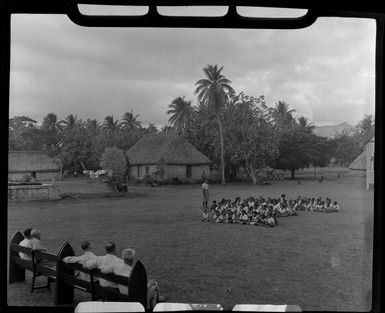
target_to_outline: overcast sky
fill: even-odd
[[[209,64],[224,65],[223,74],[232,81],[232,86],[236,91],[255,96],[264,95],[268,106],[274,106],[279,100],[287,102],[297,115],[304,115],[317,125],[333,124],[344,122],[354,124],[365,114],[374,114],[375,30],[375,22],[371,20],[326,18],[319,19],[309,28],[302,30],[225,30],[195,29],[161,29],[83,28],[72,23],[65,15],[16,15],[12,19],[10,116],[27,115],[39,121],[48,113],[56,113],[61,120],[71,113],[83,119],[94,118],[102,121],[107,114],[118,118],[130,110],[139,115],[144,126],[151,122],[160,127],[169,121],[166,113],[169,104],[178,96],[184,96],[195,104],[194,83],[204,76],[202,68]]]

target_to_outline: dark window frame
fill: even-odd
[[[383,110],[382,105],[385,86],[383,81],[384,65],[384,33],[385,9],[380,1],[359,1],[346,3],[329,0],[320,0],[308,1],[294,0],[289,2],[281,0],[261,0],[257,1],[245,0],[234,1],[229,0],[215,1],[196,0],[192,1],[178,0],[113,0],[109,1],[93,0],[2,0],[0,4],[0,39],[1,51],[0,68],[2,77],[0,87],[1,109],[1,143],[3,148],[8,143],[9,93],[10,58],[10,41],[11,15],[19,13],[32,14],[67,14],[71,20],[80,25],[100,27],[104,26],[137,27],[188,27],[211,28],[255,28],[296,29],[311,25],[319,17],[351,17],[375,19],[377,24],[376,43],[376,55],[375,136],[376,156],[375,160],[374,215],[374,222],[372,311],[378,312],[381,308],[380,289],[383,285],[381,265],[383,248],[382,233],[382,210],[383,202],[382,191],[383,183],[382,166]],[[89,17],[81,15],[77,7],[77,3],[87,4],[150,5],[149,13],[140,17]],[[160,16],[156,10],[156,5],[229,5],[229,11],[224,17],[170,17]],[[253,18],[240,17],[236,12],[236,6],[259,6],[310,9],[304,17],[287,19]],[[0,222],[1,242],[3,249],[7,250],[7,225],[8,221],[6,192],[7,186],[6,175],[1,175],[1,198]],[[20,311],[30,312],[29,307],[7,307],[7,262],[1,262],[1,282],[5,288],[0,288],[0,300],[1,308],[11,312]],[[39,307],[39,312],[73,312],[73,307],[61,308]],[[1,149],[4,160],[1,165],[4,174],[8,168],[8,164],[5,149]]]

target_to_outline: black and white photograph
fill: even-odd
[[[77,25],[66,14],[12,14],[11,20],[9,92],[7,236],[7,304],[13,306],[69,308],[69,312],[113,311],[118,312],[205,310],[264,311],[370,311],[372,307],[374,220],[376,93],[376,20],[371,18],[320,16],[308,27],[298,29],[187,27],[92,27]],[[296,18],[306,14],[307,9],[237,7],[238,16],[255,17]],[[191,7],[157,7],[159,14],[174,16],[221,16],[227,13],[227,6]],[[145,15],[149,7],[135,7],[78,5],[83,15]]]

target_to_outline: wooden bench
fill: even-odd
[[[56,270],[47,266],[49,261],[50,262],[56,265],[57,260],[57,256],[46,252],[38,251],[34,251],[30,248],[20,246],[19,244],[24,238],[21,232],[17,232],[12,238],[11,240],[9,258],[9,283],[20,282],[25,281],[25,274],[26,270],[31,271],[33,276],[31,287],[31,292],[36,289],[45,288],[50,288],[50,283],[56,281]],[[44,276],[47,277],[47,284],[38,286],[35,285],[36,277],[40,276]],[[23,253],[31,259],[27,260],[20,257],[19,253]]]
[[[10,243],[9,260],[9,283],[20,282],[25,281],[25,270],[33,271],[32,252],[30,248],[23,247],[18,244],[24,239],[24,237],[21,232],[17,232],[12,238]],[[25,260],[20,257],[19,252],[26,254],[31,260]]]
[[[36,289],[45,288],[50,289],[50,283],[55,282],[57,278],[56,265],[58,259],[56,255],[43,251],[36,250],[32,250],[32,261],[33,269],[32,273],[33,273],[32,281],[31,292]],[[38,286],[35,285],[36,277],[40,276],[45,276],[47,279],[47,284]]]
[[[58,304],[64,304],[73,303],[74,299],[74,289],[78,289],[90,293],[92,301],[98,298],[110,301],[138,302],[147,308],[147,275],[144,267],[140,260],[137,261],[132,270],[129,278],[113,274],[107,274],[103,273],[98,269],[89,270],[78,263],[65,263],[62,259],[65,257],[61,257],[57,266],[58,276],[56,285],[58,292],[55,303]],[[128,294],[123,294],[114,288],[101,286],[97,280],[99,278],[104,279],[117,284],[128,286]],[[59,252],[59,256],[63,256],[74,255],[74,251],[69,243],[65,243]],[[89,280],[84,280],[75,276],[76,271],[82,273],[89,275]]]
[[[20,282],[25,281],[25,271],[28,270],[32,272],[33,276],[32,280],[31,291],[40,288],[50,288],[50,283],[55,282],[55,305],[68,304],[74,303],[74,289],[78,289],[90,293],[91,301],[100,298],[110,301],[115,301],[138,302],[147,308],[147,275],[144,267],[140,260],[137,261],[132,270],[129,278],[113,274],[107,274],[103,273],[98,269],[89,270],[78,263],[66,263],[62,260],[68,256],[74,256],[74,251],[70,244],[66,242],[62,245],[57,255],[42,251],[37,250],[33,251],[29,248],[23,247],[18,244],[25,238],[20,231],[12,237],[10,245],[9,278],[9,283]],[[116,289],[109,287],[100,286],[96,278],[104,279],[117,284],[128,286],[128,294],[122,294]],[[43,276],[47,277],[47,285],[35,286],[35,279],[39,276]],[[76,276],[76,272],[89,275],[90,279],[86,280],[80,278]],[[19,256],[19,252],[24,253],[32,258],[30,260],[24,260]]]
[[[74,263],[66,263],[61,259],[60,264],[58,282],[58,289],[62,290],[61,295],[58,295],[58,299],[57,304],[73,303],[74,288],[91,293],[91,300],[100,299],[109,301],[132,302],[139,302],[145,307],[147,307],[147,275],[143,264],[138,260],[132,269],[130,277],[121,276],[119,275],[102,273],[99,269],[94,269],[90,270],[82,267],[82,265]],[[118,289],[106,286],[101,286],[97,280],[98,279],[102,279],[121,285],[127,286],[128,290],[128,294],[121,293]],[[75,271],[81,272],[88,275],[90,279],[86,281],[75,276]]]

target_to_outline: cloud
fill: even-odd
[[[132,109],[143,122],[161,125],[167,122],[166,110],[171,101],[181,95],[194,102],[194,83],[204,75],[202,68],[208,64],[224,65],[223,74],[230,79],[235,90],[255,96],[265,95],[268,105],[272,106],[279,101],[285,101],[301,115],[305,115],[316,123],[346,121],[354,124],[365,114],[374,114],[374,74],[375,22],[370,20],[322,18],[309,28],[301,30],[229,30],[207,29],[162,29],[140,28],[131,29],[85,28],[75,25],[66,16],[16,15],[12,19],[10,115],[28,115],[40,121],[47,113],[56,112],[61,119],[70,114],[76,114],[80,118],[96,118],[101,120],[107,115],[118,117]]]

